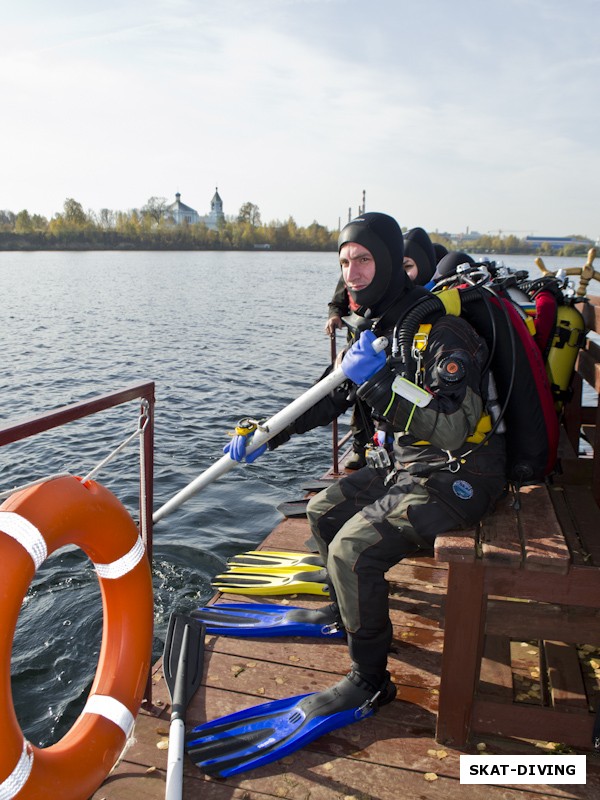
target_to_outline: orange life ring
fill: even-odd
[[[60,477],[15,493],[0,506],[0,717],[2,724],[2,745],[0,749],[0,798],[24,800],[85,800],[100,786],[116,762],[126,742],[141,703],[151,661],[153,625],[153,599],[150,567],[135,523],[117,498],[104,487],[92,481],[83,483],[76,477]],[[12,644],[20,608],[36,570],[49,554],[68,544],[75,544],[85,552],[94,564],[100,583],[104,617],[101,649],[95,678],[85,707],[71,728],[60,741],[46,748],[35,747],[26,740],[16,717],[11,691],[10,668]]]

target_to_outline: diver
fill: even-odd
[[[301,723],[290,736],[301,744],[308,740],[310,720],[339,716],[339,727],[350,710],[375,709],[394,700],[396,690],[387,666],[392,637],[386,571],[406,557],[430,552],[437,535],[450,529],[474,526],[491,508],[507,487],[504,435],[494,430],[482,439],[481,430],[490,430],[487,408],[488,346],[464,318],[438,313],[419,348],[413,348],[417,364],[400,364],[397,357],[378,351],[374,341],[383,335],[391,343],[396,326],[419,299],[430,295],[423,287],[414,286],[403,269],[404,239],[396,220],[384,213],[368,212],[348,223],[340,233],[338,245],[341,274],[364,327],[357,341],[346,350],[341,365],[349,381],[323,399],[247,459],[254,460],[267,446],[272,450],[293,436],[326,424],[349,408],[356,395],[369,406],[380,427],[365,467],[342,478],[310,499],[307,513],[312,533],[329,576],[331,602],[317,611],[296,608],[288,613],[346,633],[350,662],[348,674],[332,688],[299,702]],[[225,449],[235,461],[244,460],[248,437],[236,435]],[[269,761],[281,756],[275,742]]]
[[[424,286],[432,279],[438,262],[434,246],[427,232],[423,228],[417,227],[409,230],[404,236],[404,253],[403,264],[406,272],[415,285]]]
[[[418,286],[424,286],[430,282],[435,271],[438,261],[435,248],[427,232],[422,227],[416,227],[409,230],[404,236],[404,248],[403,267],[411,281]],[[353,408],[350,423],[353,439],[353,451],[344,464],[345,470],[356,470],[366,465],[365,449],[373,438],[374,428],[369,408],[358,397]],[[341,274],[332,298],[328,305],[328,319],[324,330],[330,336],[343,326],[343,318],[357,312],[359,306],[352,296]],[[347,338],[350,343],[354,340],[350,331]]]
[[[459,267],[474,266],[476,262],[471,256],[464,252],[460,251],[452,251],[444,255],[437,264],[436,268],[429,281],[425,284],[426,288],[431,289],[442,280],[455,276]]]

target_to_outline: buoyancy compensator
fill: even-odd
[[[462,316],[486,342],[489,350],[488,368],[494,376],[501,410],[492,430],[496,430],[500,420],[504,420],[506,426],[507,464],[507,477],[518,485],[543,481],[555,466],[558,443],[558,421],[543,358],[526,324],[525,316],[503,288],[484,279],[473,285],[463,284],[434,293],[411,309],[397,326],[392,356],[397,360],[397,369],[404,369],[409,380],[414,380],[412,350],[414,337],[421,323],[432,321],[445,314]]]

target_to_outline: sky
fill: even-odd
[[[355,215],[366,191],[366,210],[390,213],[404,227],[423,226],[427,231],[558,236],[576,234],[599,238],[598,187],[600,163],[600,0],[269,0],[19,0],[0,0],[0,209],[38,213],[51,218],[70,197],[90,211],[139,209],[153,196],[173,201],[176,192],[203,216],[218,185],[226,216],[236,216],[244,202],[256,204],[264,222],[294,219],[301,227],[316,222],[333,229]]]

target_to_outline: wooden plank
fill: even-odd
[[[422,690],[399,686],[399,700],[381,710],[376,716],[323,737],[283,761],[230,779],[197,783],[200,773],[186,758],[184,769],[184,798],[205,797],[222,800],[226,797],[283,797],[287,786],[289,797],[305,797],[304,791],[324,800],[339,796],[355,797],[384,798],[397,798],[398,786],[415,797],[430,797],[424,775],[432,772],[438,776],[431,798],[466,800],[480,800],[481,794],[468,794],[469,786],[458,784],[460,751],[450,748],[440,749],[432,737],[434,724],[432,695]],[[256,699],[230,690],[201,688],[205,719],[212,719],[255,704]],[[488,752],[519,754],[539,754],[539,750],[525,743],[496,741],[488,746]],[[135,745],[130,752],[133,764],[150,761],[161,769],[166,762],[166,751],[139,754]],[[149,731],[142,738],[148,738],[152,748],[163,738],[167,723],[151,721]],[[512,800],[538,797],[541,788],[523,786],[510,788]],[[593,799],[592,788],[598,785],[598,768],[592,763],[588,768],[589,795],[579,794],[580,798]],[[155,784],[146,783],[149,789],[148,798],[164,798],[164,785],[154,776]],[[118,792],[96,795],[93,800],[122,800]],[[129,762],[120,766],[118,786],[132,770]],[[230,795],[211,795],[212,786],[226,787]],[[338,773],[338,768],[351,771],[354,778],[346,780]],[[353,775],[359,768],[363,776],[362,791],[358,787],[358,774]],[[501,799],[504,795],[489,793],[486,786],[486,797]],[[194,794],[188,794],[185,787],[193,784]],[[157,686],[157,695],[162,696],[163,689]],[[452,779],[446,786],[443,778]],[[388,770],[380,775],[378,769]]]
[[[256,670],[261,671],[261,662],[302,667],[323,672],[332,672],[332,667],[340,677],[349,669],[347,644],[344,639],[320,640],[317,645],[305,638],[297,637],[270,639],[249,639],[207,635],[207,651],[234,656],[256,664]],[[394,626],[394,636],[388,660],[388,667],[395,683],[437,690],[441,668],[441,655],[443,647],[443,631],[416,626]]]
[[[441,562],[473,563],[476,557],[476,547],[478,536],[478,528],[451,531],[441,534],[436,538],[434,547],[435,559]]]
[[[570,552],[573,564],[582,566],[589,563],[591,557],[584,545],[581,538],[579,528],[573,519],[570,509],[570,504],[567,492],[567,487],[563,485],[552,485],[550,492],[550,497]]]
[[[561,641],[574,643],[585,642],[589,644],[600,643],[600,609],[538,603],[531,601],[521,601],[494,599],[488,603],[486,623],[486,632],[521,640],[538,639],[557,639]]]
[[[578,540],[581,544],[581,550],[586,564],[600,566],[600,510],[590,492],[588,487],[578,485],[574,486],[568,485],[564,487],[564,501],[573,527],[577,533]]]
[[[591,296],[588,298],[591,302],[583,304],[578,307],[584,319],[586,325],[588,329],[598,332],[600,332],[600,298]]]
[[[442,607],[445,599],[445,587],[401,586],[390,584],[389,601],[390,615],[394,625],[417,625],[421,627],[439,628],[443,621]]]
[[[518,515],[524,547],[524,565],[527,570],[546,570],[566,574],[571,561],[569,550],[555,513],[545,485],[523,486],[520,492],[521,500],[521,507]]]
[[[485,638],[484,653],[481,666],[480,679],[478,694],[494,697],[505,702],[513,702],[513,683],[510,654],[510,640],[506,637],[486,634]]]
[[[424,563],[422,564],[408,563],[403,560],[387,571],[386,576],[387,580],[396,584],[405,585],[432,587],[436,586],[443,587],[447,586],[447,570],[431,567]]]
[[[590,349],[588,340],[588,349],[580,351],[577,362],[577,370],[580,375],[593,389],[597,394],[600,390],[600,364],[595,353],[597,345]]]
[[[436,739],[441,742],[448,742],[460,747],[466,743],[469,734],[474,696],[478,680],[483,646],[483,633],[486,597],[483,592],[484,570],[480,562],[476,562],[472,565],[450,563],[445,622],[445,633]]]
[[[286,518],[276,526],[260,545],[260,549],[275,550],[288,550],[308,552],[306,543],[310,536],[310,529],[306,518]]]
[[[593,443],[594,453],[594,462],[591,488],[592,494],[596,503],[600,508],[600,403],[599,403],[596,410],[595,427],[595,435]]]
[[[511,667],[513,675],[514,693],[515,704],[521,704],[542,705],[544,692],[541,667],[541,651],[538,642],[522,641],[510,641],[511,657]]]
[[[561,642],[551,641],[543,642],[545,653],[549,683],[550,695],[554,708],[559,709],[570,707],[580,708],[588,710],[588,702],[578,657],[575,648]]]
[[[516,512],[513,506],[513,498],[511,494],[499,500],[493,514],[483,520],[481,527],[481,536],[482,558],[484,563],[493,565],[498,564],[507,564],[517,566],[522,558],[522,547],[519,535]]]
[[[544,602],[591,607],[597,607],[600,594],[600,569],[584,567],[573,565],[569,571],[568,575],[552,574],[550,579],[548,573],[531,570],[526,571],[512,568],[499,568],[485,571],[485,590],[488,595],[536,600]]]
[[[554,477],[554,482],[550,488],[550,492],[556,489],[564,489],[568,486],[575,485],[583,485],[589,489],[593,468],[593,459],[578,457],[566,458],[562,457],[560,465],[561,469],[560,473]]]
[[[576,369],[573,373],[570,386],[573,393],[571,399],[565,406],[563,411],[562,424],[567,433],[568,438],[574,453],[579,454],[579,447],[580,429],[582,421],[582,402],[583,380]]]
[[[530,705],[508,705],[485,699],[479,699],[475,702],[473,716],[473,730],[480,734],[483,733],[506,737],[517,737],[546,742],[564,743],[588,751],[592,749],[592,733],[594,717],[591,713],[572,709],[568,711],[558,712],[553,709]]]

